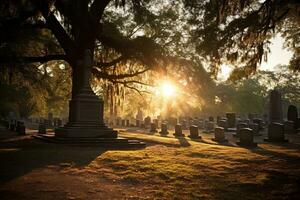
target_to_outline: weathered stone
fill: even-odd
[[[147,129],[150,125],[151,123],[151,118],[152,117],[148,116],[144,119],[144,124]]]
[[[22,122],[19,124],[18,133],[20,135],[25,135],[26,133],[26,128],[24,122]]]
[[[284,125],[280,123],[276,122],[273,122],[269,124],[268,129],[268,138],[264,140],[270,142],[287,142],[289,141],[285,139],[284,134]]]
[[[177,124],[175,127],[175,133],[173,135],[176,137],[184,137],[185,136],[182,132],[182,128],[181,124]]]
[[[225,142],[229,142],[228,141],[225,137],[225,129],[222,127],[216,127],[214,131],[214,136],[216,137],[212,139],[213,141],[221,143]]]
[[[46,125],[44,123],[40,123],[38,129],[38,134],[46,134]]]
[[[252,129],[248,128],[241,128],[240,131],[240,141],[236,143],[239,144],[237,145],[249,147],[254,147],[258,145],[255,143],[254,142],[254,134]]]
[[[294,122],[292,121],[285,121],[284,124],[284,134],[295,134],[296,132],[295,125],[294,127]]]
[[[241,129],[246,128],[248,125],[245,123],[238,123],[237,125],[237,129],[236,134],[233,134],[233,136],[235,136],[239,137],[240,135],[240,133]]]
[[[129,127],[130,125],[130,120],[127,119],[126,122],[126,127]]]
[[[158,119],[154,119],[153,122],[155,124],[156,128],[159,128],[159,120]]]
[[[198,127],[194,125],[190,126],[190,135],[187,137],[190,137],[192,139],[201,139],[201,135],[200,137],[199,134]]]
[[[253,118],[252,122],[258,124],[259,126],[259,130],[263,130],[264,128],[264,123],[262,119],[260,118]]]
[[[297,107],[293,105],[290,105],[288,108],[287,117],[288,121],[292,121],[293,123],[293,127],[296,131],[297,128],[300,128],[300,127],[298,127],[297,123],[298,119],[298,116]]]
[[[126,120],[124,119],[122,119],[121,123],[122,127],[125,127],[126,125]]]
[[[58,127],[62,127],[63,124],[62,119],[58,119],[57,121],[57,125]]]
[[[225,128],[223,129],[226,130],[227,128],[227,120],[222,119],[222,120],[219,121],[219,127]]]
[[[214,117],[212,116],[210,116],[208,120],[212,122],[214,122]]]
[[[162,123],[161,125],[161,129],[160,134],[164,136],[167,135],[168,135],[169,131],[168,133],[168,127],[167,123]]]
[[[259,126],[257,123],[249,123],[249,128],[253,130],[254,135],[257,136],[262,135],[258,132],[260,131]]]
[[[155,133],[153,132],[157,132],[157,128],[155,123],[150,123],[150,132]]]
[[[172,126],[170,127],[175,127],[176,126],[178,122],[177,118],[172,117],[168,119],[168,125]]]
[[[141,122],[140,124],[141,121],[138,119],[136,119],[136,127],[140,127]]]
[[[226,113],[227,123],[227,128],[234,128],[236,123],[236,114],[234,113]]]
[[[276,90],[272,90],[270,93],[270,97],[269,114],[269,123],[276,122],[281,123],[283,122],[282,107],[282,101],[280,92]]]
[[[199,119],[197,125],[199,129],[204,129],[204,121],[201,119]]]

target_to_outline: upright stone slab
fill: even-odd
[[[285,121],[284,124],[284,134],[295,134],[296,132],[295,125],[294,127],[294,122],[292,121]]]
[[[157,128],[155,123],[150,123],[150,132],[153,133],[157,132]]]
[[[199,129],[204,129],[204,123],[203,119],[199,119],[198,122],[197,126],[198,126]]]
[[[199,134],[198,127],[194,125],[190,126],[190,135],[187,137],[190,137],[192,139],[201,139],[201,135],[200,137]]]
[[[289,141],[285,139],[284,132],[284,125],[280,123],[276,122],[273,122],[269,124],[268,129],[268,138],[264,140],[268,142],[276,142],[280,143],[287,142]]]
[[[126,121],[127,120],[123,119],[121,121],[121,126],[124,127],[126,126]]]
[[[226,113],[227,123],[228,128],[235,128],[236,120],[236,114],[234,113]]]
[[[40,123],[38,129],[38,134],[46,134],[46,125],[44,123]]]
[[[269,123],[276,122],[281,123],[283,122],[282,105],[282,101],[280,92],[276,90],[272,90],[270,93],[269,116]]]
[[[136,127],[140,127],[141,122],[140,124],[141,121],[138,119],[136,119]]]
[[[259,126],[259,130],[263,130],[264,128],[264,121],[260,118],[253,118],[252,122],[258,124]]]
[[[161,127],[160,135],[164,136],[168,135],[169,131],[168,133],[168,127],[167,123],[163,123],[162,122]]]
[[[144,124],[146,128],[150,127],[151,122],[151,118],[152,117],[148,116],[144,119]]]
[[[300,127],[298,127],[297,128],[297,123],[298,117],[297,107],[293,105],[289,105],[287,113],[287,117],[288,121],[292,121],[294,126],[293,129],[294,127],[294,131],[295,130]]]
[[[130,120],[127,119],[126,122],[126,127],[129,127],[130,125]]]
[[[173,135],[176,137],[184,137],[185,136],[182,132],[182,128],[181,124],[177,124],[175,127],[175,133]]]
[[[240,146],[252,147],[256,147],[257,145],[258,144],[254,143],[254,134],[252,129],[248,128],[244,128],[240,129],[240,141],[236,143]]]
[[[237,130],[235,134],[233,132],[233,136],[235,136],[239,137],[240,135],[240,133],[241,129],[246,128],[247,128],[248,125],[245,123],[238,123],[237,126]]]
[[[222,127],[216,127],[214,131],[214,136],[215,136],[212,140],[216,142],[221,143],[228,142],[228,141],[225,137],[225,129]]]
[[[214,122],[214,117],[212,116],[210,116],[208,120]]]
[[[18,129],[18,134],[21,135],[26,135],[26,128],[24,122],[21,122]]]
[[[223,127],[225,131],[226,129],[227,131],[227,120],[225,119],[221,119],[219,122],[219,127]]]
[[[258,124],[256,123],[249,123],[249,128],[253,130],[254,136],[259,136],[263,134],[260,134],[260,129]]]

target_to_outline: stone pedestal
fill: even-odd
[[[215,138],[212,139],[213,141],[221,143],[228,142],[228,141],[225,137],[225,129],[222,127],[216,127],[214,131]]]
[[[294,127],[294,122],[292,121],[285,121],[284,124],[284,134],[295,134],[296,132],[295,125]]]
[[[276,142],[280,143],[284,142],[288,142],[289,141],[285,139],[284,134],[284,125],[280,123],[274,122],[272,123],[270,123],[268,127],[268,138],[264,140],[268,142]]]
[[[190,126],[190,135],[187,137],[190,137],[192,139],[201,139],[201,135],[200,137],[199,134],[198,127],[194,125]]]
[[[240,131],[242,128],[246,128],[247,126],[247,124],[245,123],[238,123],[237,125],[237,129],[236,133],[233,133],[233,136],[239,137],[240,135]]]
[[[161,125],[161,129],[160,133],[163,137],[164,136],[168,135],[168,125],[166,123],[162,123]]]
[[[254,143],[254,134],[252,129],[248,128],[241,128],[240,131],[240,141],[236,143],[241,146],[252,147],[256,147],[257,145],[258,144]]]
[[[173,135],[176,137],[184,137],[185,136],[182,132],[182,128],[181,124],[177,124],[175,127],[175,133]]]

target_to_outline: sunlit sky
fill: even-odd
[[[292,56],[292,52],[291,52],[288,50],[283,48],[284,41],[283,38],[277,35],[274,39],[271,40],[271,46],[270,44],[271,53],[268,54],[268,61],[266,62],[262,62],[261,66],[257,69],[262,70],[268,70],[273,71],[275,66],[278,65],[284,65],[289,64],[289,62]],[[224,65],[223,65],[221,69],[221,72],[218,77],[219,80],[226,80],[232,70],[230,66]]]

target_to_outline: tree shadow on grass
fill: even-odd
[[[18,140],[0,141],[0,159],[1,163],[0,168],[0,185],[19,177],[24,175],[34,170],[39,168],[43,168],[50,165],[60,165],[64,163],[67,163],[73,166],[79,167],[88,165],[91,162],[96,158],[108,150],[108,149],[103,148],[95,146],[87,147],[73,146],[69,146],[61,144],[55,144],[43,142],[32,138],[30,136],[25,138],[21,138]]]

